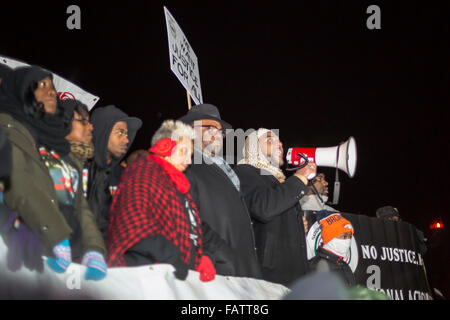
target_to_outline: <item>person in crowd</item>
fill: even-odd
[[[187,278],[189,268],[198,271],[202,281],[212,281],[215,277],[215,268],[210,258],[205,253],[203,249],[203,238],[200,219],[197,207],[189,193],[190,184],[183,172],[191,162],[192,149],[193,129],[180,121],[166,120],[152,137],[152,146],[149,150],[150,154],[138,158],[124,170],[117,192],[111,207],[107,244],[109,255],[108,261],[110,266],[136,266],[157,263],[166,263],[174,266],[176,278],[183,280]]]
[[[307,233],[310,225],[314,222],[316,218],[315,216],[318,211],[322,210],[326,210],[334,212],[339,211],[331,207],[326,204],[328,199],[328,183],[325,178],[325,173],[320,173],[308,183],[309,191],[305,196],[300,199],[300,204],[303,211],[303,216],[302,218],[304,226],[305,233]]]
[[[376,210],[376,214],[377,218],[390,221],[397,221],[395,222],[401,221],[401,217],[400,217],[398,209],[392,206],[384,206],[382,207],[381,207]]]
[[[312,211],[316,212],[321,210],[336,211],[337,213],[337,210],[327,205],[326,204],[328,200],[328,183],[325,178],[325,173],[318,173],[308,184],[309,189],[307,195],[303,197],[300,201],[301,206],[303,211],[304,210]]]
[[[215,263],[217,273],[221,275],[258,278],[262,277],[261,269],[257,257],[255,240],[251,218],[240,190],[240,182],[238,177],[230,166],[221,155],[226,128],[231,130],[231,125],[221,119],[218,108],[210,104],[200,104],[192,107],[186,115],[182,116],[179,120],[191,125],[195,131],[193,162],[186,171],[186,175],[191,185],[191,194],[199,210],[203,223],[202,227]]]
[[[347,287],[352,287],[356,285],[356,281],[353,273],[346,261],[348,261],[350,253],[351,242],[354,232],[353,225],[339,213],[322,210],[317,213],[317,218],[320,224],[321,231],[322,243],[319,247],[316,254],[309,262],[310,271],[330,271],[339,276]]]
[[[106,238],[109,220],[109,211],[123,168],[120,163],[132,144],[137,132],[142,125],[142,121],[135,117],[130,117],[115,106],[110,105],[105,107],[101,107],[94,110],[91,115],[91,122],[94,128],[93,133],[94,157],[87,162],[88,178],[87,199],[90,207],[96,217],[98,226],[104,238]]]
[[[403,220],[402,219],[397,208],[396,208],[392,206],[389,205],[378,208],[376,211],[376,215],[378,219],[381,219],[387,221],[400,222]],[[419,252],[420,252],[423,257],[428,250],[427,245],[427,239],[422,231],[416,228],[415,229],[419,245]]]
[[[290,292],[283,297],[283,300],[350,300],[350,295],[348,289],[344,284],[340,277],[333,273],[328,271],[323,272],[313,272],[301,277],[292,284],[289,288]]]
[[[258,257],[262,267],[263,279],[269,281],[287,285],[307,273],[306,250],[304,246],[305,236],[301,222],[302,214],[299,201],[308,191],[307,185],[308,181],[307,177],[311,174],[315,174],[317,167],[315,163],[311,163],[306,166],[287,179],[280,168],[283,163],[283,146],[278,137],[273,131],[261,128],[247,136],[243,152],[243,158],[234,169],[239,178],[241,189],[248,209],[254,222],[253,226],[255,231],[256,243],[258,249]]]
[[[13,165],[9,181],[9,187],[5,189],[4,198],[5,203],[12,213],[3,229],[9,248],[7,257],[9,268],[17,270],[23,263],[31,269],[42,270],[41,252],[47,257],[47,265],[58,273],[64,273],[72,261],[80,262],[88,267],[84,278],[96,280],[104,278],[106,270],[100,268],[105,265],[103,258],[104,246],[94,237],[90,236],[86,226],[93,230],[95,225],[83,211],[79,201],[83,194],[80,185],[80,176],[76,166],[70,157],[70,144],[65,138],[70,131],[70,123],[54,87],[51,73],[35,66],[17,68],[3,79],[0,89],[0,126],[7,132],[12,148],[12,161]]]
[[[92,140],[93,136],[92,134],[93,128],[92,124],[90,122],[90,118],[88,108],[85,104],[79,101],[71,99],[64,99],[62,102],[71,123],[71,132],[66,137],[70,144],[72,160],[75,162],[82,176],[82,187],[85,198],[87,195],[87,185],[88,171],[85,167],[87,161],[93,158],[94,154],[94,148]]]
[[[71,151],[69,155],[72,161],[77,167],[79,178],[79,187],[83,192],[83,196],[78,197],[78,205],[81,209],[80,220],[82,223],[83,237],[87,238],[96,243],[98,247],[103,248],[100,252],[91,251],[89,255],[95,264],[99,272],[102,271],[106,276],[107,267],[103,257],[106,251],[104,240],[97,225],[96,219],[89,206],[86,199],[87,187],[87,171],[84,167],[87,160],[93,158],[94,154],[94,149],[92,141],[92,136],[93,127],[89,120],[89,114],[88,107],[83,103],[79,101],[71,99],[66,99],[61,101],[71,125],[71,131],[65,138],[70,144]]]
[[[137,158],[141,156],[145,156],[149,155],[149,152],[147,150],[143,149],[139,149],[134,151],[128,156],[128,157],[121,162],[121,166],[125,168],[129,165],[131,165]]]

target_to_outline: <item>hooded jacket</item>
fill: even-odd
[[[93,142],[95,150],[94,158],[87,162],[88,174],[88,183],[87,198],[90,207],[96,217],[97,224],[105,240],[109,222],[109,210],[113,199],[110,189],[117,186],[123,169],[120,165],[121,160],[125,154],[122,157],[113,159],[108,166],[107,162],[108,142],[112,129],[117,122],[122,121],[127,122],[129,143],[127,152],[134,141],[137,132],[142,125],[142,121],[137,118],[130,117],[115,106],[111,105],[110,106],[99,108],[93,111],[91,117],[91,122],[94,128],[93,133]]]

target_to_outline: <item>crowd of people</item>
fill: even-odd
[[[197,270],[201,281],[213,281],[216,275],[257,278],[289,286],[296,280],[309,273],[325,269],[337,274],[348,287],[356,285],[352,271],[344,261],[349,250],[354,228],[337,210],[327,205],[328,185],[323,174],[317,174],[317,165],[311,162],[287,178],[281,169],[283,162],[283,143],[274,131],[261,128],[246,137],[242,160],[232,167],[221,155],[226,130],[233,126],[222,119],[216,106],[209,104],[196,105],[177,119],[166,120],[154,134],[148,150],[138,150],[125,158],[143,122],[114,106],[99,107],[90,112],[84,104],[75,100],[60,100],[53,84],[52,74],[36,65],[1,71],[0,82],[0,231],[8,248],[7,265],[13,271],[24,267],[42,272],[45,263],[57,273],[63,273],[73,261],[87,266],[85,279],[100,281],[107,275],[107,268],[165,263],[173,265],[177,279],[185,280],[189,270]],[[304,240],[308,224],[307,214],[314,215],[321,224],[323,243],[314,259],[308,262]]]

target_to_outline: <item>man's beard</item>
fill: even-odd
[[[221,143],[220,145],[216,143],[212,142],[208,144],[205,144],[204,142],[203,146],[202,151],[206,154],[214,157],[218,155],[222,155],[221,150],[222,152],[223,146]]]
[[[280,158],[272,156],[268,157],[265,154],[264,156],[269,162],[272,166],[279,168],[284,164],[283,158],[280,159]]]

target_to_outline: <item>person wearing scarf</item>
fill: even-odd
[[[193,129],[179,121],[166,120],[154,135],[148,156],[141,156],[125,169],[123,173],[110,209],[110,222],[107,235],[106,243],[108,251],[108,266],[134,266],[158,263],[164,263],[173,265],[175,269],[175,276],[182,280],[186,279],[189,269],[199,271],[201,281],[210,281],[214,279],[216,271],[212,261],[203,251],[203,238],[200,219],[197,208],[189,193],[190,184],[183,172],[191,162],[192,149]]]
[[[258,258],[261,264],[264,280],[282,284],[287,286],[307,272],[306,248],[304,246],[305,235],[302,220],[302,214],[299,201],[308,191],[307,185],[308,181],[307,177],[316,172],[315,163],[299,170],[292,176],[287,179],[280,168],[283,163],[283,147],[277,135],[273,131],[261,128],[247,136],[243,151],[243,159],[239,161],[235,170],[241,182],[241,189],[247,206],[254,223],[253,223],[258,251]]]
[[[74,163],[69,156],[71,146],[65,138],[70,131],[67,114],[61,104],[53,84],[53,77],[51,73],[37,66],[19,67],[2,79],[0,87],[0,126],[7,132],[12,148],[12,160],[13,166],[8,185],[4,193],[4,202],[12,212],[6,224],[2,229],[9,245],[7,259],[10,270],[17,270],[24,264],[28,269],[43,271],[42,254],[48,257],[46,264],[56,272],[63,273],[72,261],[89,260],[87,253],[92,250],[100,251],[104,249],[90,243],[82,231],[83,222],[80,217],[79,197],[82,197],[82,191],[79,187],[79,174]]]
[[[76,205],[80,207],[80,220],[83,236],[92,248],[97,248],[97,250],[91,250],[86,253],[84,258],[82,264],[87,266],[86,278],[99,280],[105,277],[107,272],[107,267],[103,256],[107,253],[103,238],[97,225],[96,219],[88,204],[86,199],[87,183],[87,173],[84,167],[87,160],[93,158],[94,154],[94,148],[92,140],[92,135],[93,127],[89,120],[89,114],[87,106],[81,102],[70,99],[66,99],[61,101],[68,118],[70,118],[71,130],[66,139],[70,144],[71,151],[69,155],[70,158],[77,168],[79,177],[79,187],[83,192],[83,196],[78,197],[79,203]]]
[[[319,221],[321,232],[322,243],[320,244],[316,254],[309,262],[310,271],[314,271],[326,269],[335,274],[341,279],[347,287],[352,287],[356,285],[356,281],[353,273],[348,264],[350,253],[351,241],[354,231],[352,224],[339,213],[326,210],[317,211],[317,221]]]

